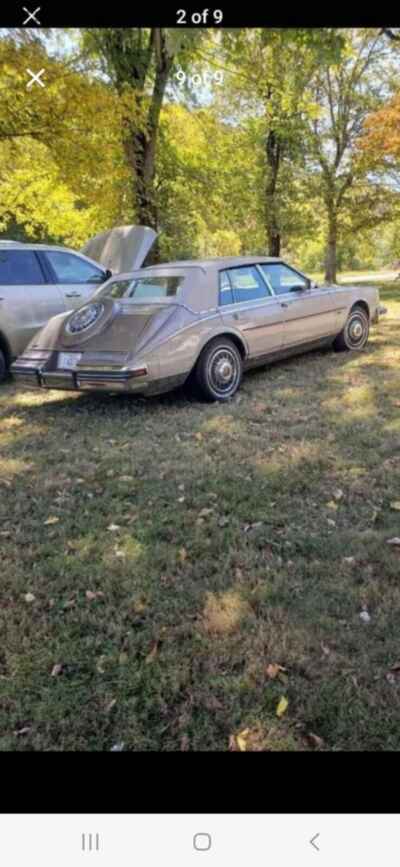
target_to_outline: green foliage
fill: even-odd
[[[337,257],[340,268],[378,267],[399,257],[399,194],[387,155],[397,134],[394,117],[399,81],[394,50],[382,48],[375,30],[354,31],[258,28],[220,31],[163,30],[166,54],[172,63],[160,113],[157,147],[154,160],[154,192],[162,258],[266,252],[271,208],[280,233],[282,254],[304,269],[321,270],[327,229],[327,200],[332,192],[337,214]],[[68,34],[6,34],[0,41],[0,234],[63,242],[78,247],[92,235],[111,226],[140,219],[135,191],[135,162],[127,160],[126,133],[148,136],[157,56],[151,29],[107,29]],[[191,87],[191,76],[216,71],[223,72],[223,85]],[[27,88],[27,70],[45,67],[46,87]],[[280,147],[276,176],[266,148],[271,134]],[[178,68],[188,73],[185,86],[178,86],[175,74]],[[387,117],[388,141],[378,119]],[[360,146],[365,128],[369,133],[365,147]],[[371,48],[371,59],[362,67]],[[273,193],[266,194],[273,179]]]

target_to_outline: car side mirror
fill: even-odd
[[[304,292],[311,288],[309,284],[296,284],[290,288],[290,292]]]
[[[109,269],[108,268],[105,272],[105,281],[111,278],[113,275],[112,271]]]

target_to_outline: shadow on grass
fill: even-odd
[[[398,749],[400,744],[396,719],[400,697],[384,675],[397,656],[398,562],[395,550],[384,545],[384,539],[396,534],[396,513],[388,509],[399,482],[400,467],[385,468],[385,454],[393,455],[393,438],[382,439],[382,417],[391,418],[394,386],[381,390],[380,379],[392,366],[381,359],[386,347],[377,337],[370,350],[357,356],[320,351],[247,374],[239,396],[226,405],[200,404],[181,391],[144,401],[123,396],[41,394],[32,398],[9,387],[7,400],[0,396],[1,415],[23,421],[1,450],[0,472],[3,483],[0,510],[2,568],[0,617],[5,636],[0,659],[3,749],[110,749],[114,743],[124,743],[126,749],[227,749],[231,734],[248,728],[258,749],[308,749],[307,732],[323,737],[327,749]],[[344,398],[365,382],[375,412],[360,419]],[[9,480],[1,461],[21,461],[24,467]],[[287,715],[278,721],[275,710],[282,694],[290,700]],[[270,662],[287,669],[273,680],[265,673]],[[358,615],[365,605],[372,614],[367,628]],[[29,430],[31,424],[47,427],[46,433]]]

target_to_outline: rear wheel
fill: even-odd
[[[0,349],[0,382],[4,381],[6,377],[7,373],[7,367],[6,360],[4,352]]]
[[[336,338],[334,342],[334,347],[338,350],[361,350],[367,342],[369,334],[369,317],[365,310],[360,306],[355,306],[350,312],[344,328]]]
[[[204,349],[199,358],[194,371],[194,381],[203,397],[209,401],[226,401],[236,393],[241,383],[243,370],[242,359],[239,351],[233,342],[227,338],[214,338]]]

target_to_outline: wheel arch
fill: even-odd
[[[235,332],[224,329],[219,332],[209,335],[201,347],[198,353],[193,366],[195,366],[202,353],[210,343],[217,339],[224,338],[230,339],[239,350],[242,360],[244,360],[248,353],[244,340]]]
[[[359,299],[359,300],[353,303],[351,307],[349,312],[351,313],[355,308],[359,307],[364,310],[368,317],[369,322],[370,320],[370,309],[368,303],[363,299]]]

